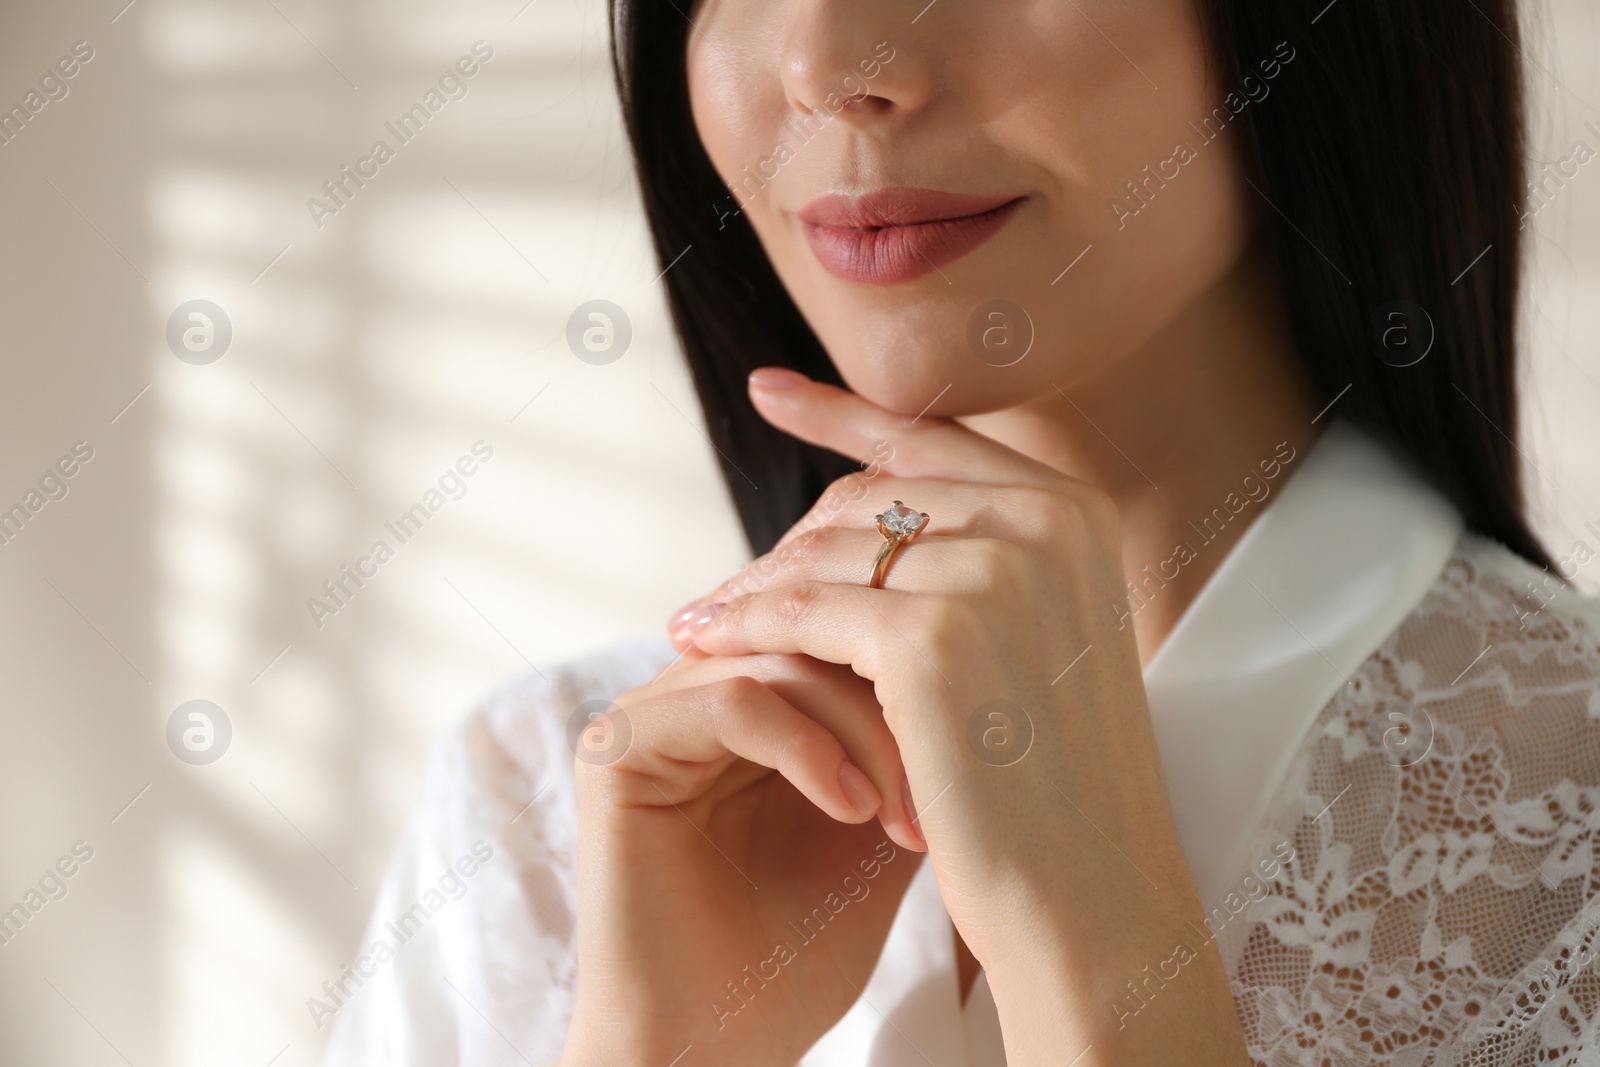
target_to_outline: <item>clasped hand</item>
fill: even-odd
[[[1175,833],[1144,693],[1135,637],[1115,608],[1125,600],[1118,511],[1103,493],[944,418],[905,419],[846,391],[771,368],[752,376],[751,397],[764,418],[788,433],[872,465],[840,482],[774,549],[672,621],[681,660],[652,683],[618,700],[633,728],[629,752],[609,766],[580,764],[579,989],[565,1063],[666,1063],[691,1045],[700,1063],[791,1064],[844,1014],[868,980],[920,851],[927,850],[955,928],[988,973],[1013,1067],[1094,1046],[1111,1049],[1109,1004],[1146,961],[1163,958],[1199,906]],[[896,498],[932,517],[927,529],[900,549],[883,590],[864,587],[881,538],[873,517]],[[797,922],[825,902],[838,920],[799,947]],[[1218,1015],[1214,966],[1203,1010]]]

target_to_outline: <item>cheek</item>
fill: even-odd
[[[761,173],[763,163],[771,158],[788,111],[787,98],[776,74],[783,44],[776,20],[764,18],[759,6],[714,0],[703,5],[696,18],[697,32],[690,33],[686,58],[690,105],[701,143],[717,172],[741,202],[755,197],[768,179],[747,180],[741,188],[740,179]]]
[[[1047,210],[1036,237],[1019,250],[1031,275],[1010,278],[1035,318],[1041,341],[1072,352],[1070,372],[1114,359],[1145,341],[1227,273],[1249,243],[1253,207],[1240,163],[1238,118],[1207,122],[1225,95],[1214,67],[1208,72],[1202,31],[1189,0],[1118,4],[1082,0],[1082,15],[1069,5],[1067,14],[1014,71],[1012,83],[993,87],[1014,102],[994,137],[1043,177]],[[1087,16],[1106,36],[1087,28]]]

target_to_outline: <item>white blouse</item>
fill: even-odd
[[[1310,451],[1285,466],[1290,475],[1228,499],[1216,520],[1260,510],[1150,663],[1144,677],[1179,835],[1209,917],[1194,949],[1221,951],[1251,1057],[1272,1066],[1600,1064],[1600,608],[1498,545],[1463,532],[1456,510],[1384,450],[1347,424],[1336,423]],[[575,793],[565,722],[579,703],[617,695],[651,679],[675,654],[664,642],[627,646],[504,687],[436,746],[423,801],[399,846],[351,970],[306,1007],[320,1025],[333,1025],[326,1066],[528,1063],[548,1067],[559,1060],[576,984]],[[805,1067],[998,1067],[1005,1058],[995,1006],[981,974],[965,1005],[960,1002],[952,930],[929,865],[923,864],[903,902],[863,997],[803,1059]],[[1158,966],[1105,1011],[1130,1026],[1163,986]],[[1567,555],[1575,569],[1594,555],[1582,542]]]

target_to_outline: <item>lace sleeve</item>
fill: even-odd
[[[1557,589],[1553,579],[1491,543],[1466,537],[1429,596],[1325,708],[1304,743],[1259,841],[1291,843],[1294,856],[1274,879],[1263,882],[1222,945],[1252,1058],[1273,1067],[1395,1067],[1600,1065],[1600,851],[1600,618],[1592,602]]]

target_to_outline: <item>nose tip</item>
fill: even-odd
[[[851,121],[864,121],[921,108],[932,94],[932,84],[925,68],[880,33],[864,32],[872,27],[847,27],[837,18],[812,17],[795,26],[786,44],[782,75],[790,106],[803,116],[838,117]]]

